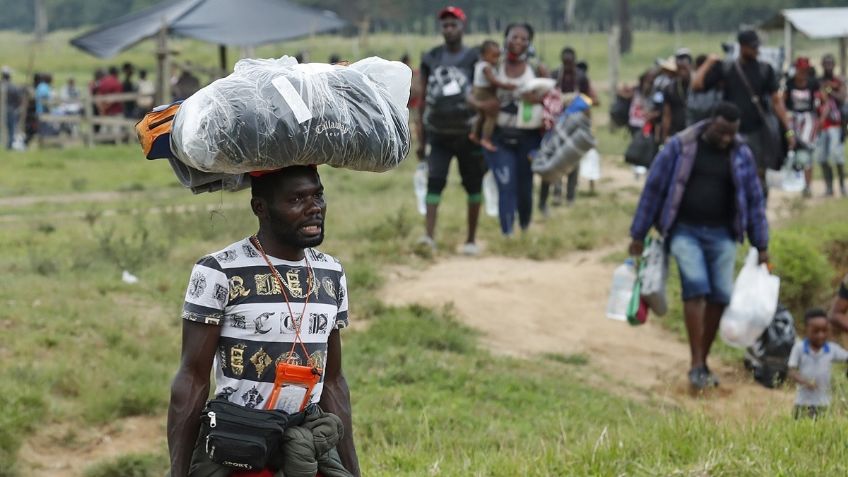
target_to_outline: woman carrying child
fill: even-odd
[[[498,187],[500,224],[503,235],[512,236],[516,209],[518,213],[520,229],[526,230],[530,223],[532,212],[533,174],[528,154],[539,147],[542,135],[542,96],[537,94],[517,94],[521,86],[538,77],[547,77],[548,73],[541,64],[535,70],[528,61],[528,50],[533,38],[533,28],[527,24],[510,24],[506,30],[506,59],[498,69],[498,80],[503,83],[513,85],[518,89],[497,88],[497,101],[473,101],[478,110],[490,114],[497,113],[497,126],[492,136],[493,150],[484,149],[484,156],[489,167],[493,171]]]

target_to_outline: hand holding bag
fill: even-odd
[[[642,283],[641,290],[641,297],[655,314],[662,317],[667,311],[666,285],[668,276],[668,257],[664,247],[664,241],[660,238],[653,238],[649,237],[646,241],[646,246],[642,258],[644,265],[639,272],[639,277]]]
[[[637,265],[637,277],[634,283],[630,301],[626,313],[627,320],[630,325],[637,326],[646,323],[648,317],[649,307],[647,302],[642,298],[641,293],[642,285],[641,276],[646,263],[641,259]]]
[[[770,324],[776,312],[778,303],[780,280],[777,276],[772,275],[765,264],[758,264],[758,252],[752,246],[735,282],[730,304],[723,313],[720,324],[720,336],[730,346],[741,348],[746,348],[754,344],[757,339]]]

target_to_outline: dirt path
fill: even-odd
[[[75,427],[63,424],[55,424],[44,427],[32,437],[25,442],[19,452],[19,457],[23,475],[33,477],[82,476],[88,467],[98,462],[105,461],[129,454],[139,454],[158,453],[165,445],[165,416],[143,416],[122,419],[108,425],[97,427]]]
[[[399,267],[391,271],[383,294],[392,305],[415,304],[430,306],[453,305],[459,320],[481,332],[483,344],[496,353],[531,358],[550,353],[564,355],[580,354],[588,357],[588,367],[602,378],[591,380],[616,392],[705,412],[712,416],[730,418],[760,417],[776,413],[785,413],[791,406],[792,393],[770,391],[747,381],[736,368],[725,365],[715,366],[723,385],[698,400],[689,396],[685,372],[688,368],[688,346],[676,336],[652,322],[640,327],[632,327],[625,323],[607,319],[604,314],[609,284],[614,266],[601,260],[610,250],[572,255],[562,260],[543,262],[499,257],[471,258],[453,258],[439,262],[422,271]]]
[[[688,346],[676,335],[651,322],[644,326],[636,327],[605,318],[605,307],[612,274],[616,264],[605,262],[602,258],[627,246],[623,240],[618,249],[574,253],[561,260],[543,262],[499,257],[464,258],[455,256],[443,259],[424,270],[397,268],[390,270],[383,295],[394,305],[417,304],[439,307],[451,303],[461,321],[481,332],[484,345],[496,353],[531,358],[550,353],[564,355],[581,354],[588,357],[589,367],[597,376],[590,381],[620,394],[681,407],[720,418],[753,419],[789,412],[793,396],[791,391],[770,391],[752,382],[738,364],[712,363],[723,384],[697,400],[690,396],[686,378],[689,356]],[[629,186],[641,186],[629,168],[620,166],[621,157],[604,157],[603,178],[596,184],[600,195]],[[773,190],[769,205],[769,218],[774,221],[784,217],[798,195]],[[823,186],[818,181],[813,189],[818,198],[823,192]]]

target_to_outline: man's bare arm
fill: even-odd
[[[199,429],[200,420],[199,415],[209,395],[210,373],[215,352],[220,337],[220,327],[184,320],[183,325],[181,362],[171,387],[171,398],[168,412],[167,433],[171,465],[171,477],[183,477],[187,475]]]
[[[342,464],[346,469],[357,477],[361,476],[353,438],[352,415],[349,389],[342,371],[341,342],[339,331],[335,328],[329,336],[327,353],[328,359],[325,371],[324,384],[320,404],[321,408],[325,411],[336,415],[340,418],[344,426],[344,434],[337,447]]]
[[[693,91],[704,91],[705,80],[708,73],[717,62],[721,61],[720,57],[712,53],[703,64],[696,71],[692,79],[691,87]]]

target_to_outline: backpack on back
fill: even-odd
[[[465,134],[470,131],[471,121],[475,113],[466,100],[471,88],[470,78],[457,66],[438,65],[433,67],[428,78],[425,100],[424,125],[431,131],[444,134]],[[440,54],[442,50],[436,50],[432,56]]]

